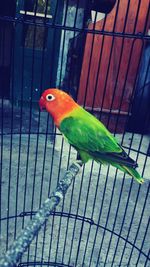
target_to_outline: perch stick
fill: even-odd
[[[52,212],[64,197],[73,179],[75,178],[79,171],[82,165],[81,161],[75,161],[77,162],[71,164],[69,168],[65,173],[64,177],[63,178],[59,183],[56,189],[51,195],[49,198],[47,198],[30,222],[27,225],[20,233],[20,234],[10,247],[4,256],[0,260],[0,267],[12,267],[16,266],[17,263],[32,241],[42,226],[46,221]]]

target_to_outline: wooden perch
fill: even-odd
[[[74,163],[72,163],[68,170],[65,174],[63,178],[59,183],[56,189],[49,198],[47,198],[39,210],[38,210],[33,218],[21,232],[20,234],[14,242],[6,253],[5,256],[0,259],[0,267],[12,267],[16,266],[17,263],[32,241],[39,231],[42,226],[46,221],[52,212],[64,197],[73,179],[75,178],[79,171],[82,165],[81,161],[77,161]]]

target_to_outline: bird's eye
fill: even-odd
[[[55,98],[52,94],[48,94],[46,97],[46,100],[49,101],[53,101]]]

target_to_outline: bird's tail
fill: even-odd
[[[143,184],[144,180],[140,175],[135,168],[138,165],[134,162],[133,161],[133,166],[128,166],[123,164],[123,162],[119,164],[118,162],[115,162],[109,159],[109,161],[107,158],[107,162],[104,158],[103,160],[104,156],[103,158],[94,158],[96,161],[101,163],[102,164],[110,164],[115,167],[128,174],[132,176],[138,183]]]
[[[126,173],[130,174],[138,183],[142,184],[144,181],[144,180],[136,170],[137,169],[135,169],[131,167],[125,166],[124,165],[122,166]]]

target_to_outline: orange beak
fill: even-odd
[[[43,111],[41,110],[45,109],[45,101],[42,95],[39,101],[40,110]]]

